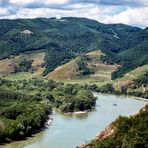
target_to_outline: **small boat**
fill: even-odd
[[[113,106],[117,106],[118,105],[114,103]]]

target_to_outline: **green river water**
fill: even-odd
[[[52,126],[50,126],[44,130],[25,139],[25,140],[13,142],[12,143],[0,146],[0,148],[76,148],[77,145],[83,144],[94,138],[96,134],[104,129],[109,123],[113,121],[120,115],[126,115],[128,116],[133,114],[138,111],[141,108],[148,103],[147,101],[139,100],[136,99],[131,97],[110,95],[100,94],[95,93],[95,94],[98,98],[96,105],[96,108],[92,111],[88,113],[76,115],[66,115],[55,112],[53,112],[53,121],[51,125]],[[117,106],[113,105],[117,103]]]

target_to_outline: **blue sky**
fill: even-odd
[[[7,18],[11,19],[20,18],[28,18],[45,17],[49,18],[52,17],[66,17],[70,16],[77,17],[86,17],[92,19],[94,19],[103,23],[122,23],[130,25],[142,27],[143,28],[148,26],[148,0],[0,0],[0,19]]]

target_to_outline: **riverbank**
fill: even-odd
[[[63,114],[68,115],[74,115],[85,114],[93,110],[95,107],[90,110],[78,111],[71,112],[65,113]]]
[[[91,140],[96,134],[100,132],[120,115],[131,115],[147,104],[146,103],[145,101],[137,100],[129,97],[121,97],[113,95],[109,95],[99,94],[98,92],[97,97],[96,106],[96,108],[92,111],[85,114],[75,115],[66,115],[60,112],[53,110],[52,115],[54,117],[53,121],[50,126],[49,126],[42,131],[35,134],[30,137],[26,138],[26,140],[16,141],[6,145],[0,146],[0,148],[5,148],[9,147],[14,148],[23,148],[21,147],[30,148],[34,148],[47,147],[49,146],[53,148],[63,148],[67,147],[69,148],[73,148],[82,143],[88,143],[88,140]],[[116,105],[118,106],[113,106],[114,103],[118,104]],[[87,134],[83,134],[87,131]],[[126,105],[126,110],[125,108]]]
[[[28,134],[19,136],[20,137],[15,137],[15,139],[10,139],[12,138],[6,137],[6,138],[2,140],[1,138],[0,140],[0,148],[2,144],[3,145],[4,145],[12,142],[25,140],[26,138],[33,137],[31,136],[41,132],[42,131],[44,131],[50,126],[53,119],[52,115],[50,114],[51,115],[47,115],[46,122],[42,125],[39,127],[35,129],[30,131]],[[0,124],[0,128],[2,123],[2,121]],[[32,128],[34,128],[33,126]]]
[[[119,96],[126,97],[131,97],[137,100],[147,101],[148,103],[148,99],[144,98],[131,95],[120,94],[120,95],[113,93],[107,93],[97,92],[93,92],[94,95],[97,94],[112,95],[119,97],[117,96],[121,97]]]
[[[49,115],[48,116],[47,120],[44,125],[46,127],[50,126],[53,120],[53,115],[51,114]]]
[[[107,138],[113,136],[114,134],[114,137],[116,137],[115,134],[116,135],[118,131],[119,133],[118,124],[119,124],[121,128],[121,126],[120,123],[119,123],[118,123],[120,119],[118,118],[119,119],[115,119],[117,120],[111,123],[102,131],[96,134],[96,135],[95,139],[91,142],[87,144],[83,144],[79,146],[75,147],[78,148],[92,148],[93,146],[94,141],[100,140],[103,141],[101,140],[106,140]],[[140,117],[141,113],[144,114],[146,115],[144,116],[147,116],[148,110],[148,103],[146,106],[142,108],[137,112],[134,114],[130,116],[129,116],[128,120],[129,120],[131,119],[132,123],[134,119],[135,121],[135,119]],[[123,121],[121,122],[124,122],[124,120],[122,119]],[[139,131],[139,127],[138,125],[138,129]],[[126,124],[125,122],[126,126],[127,126],[127,123]],[[126,123],[127,121],[127,120],[126,118]],[[131,124],[130,126],[132,126]],[[97,146],[96,144],[95,146]],[[100,148],[99,146],[98,148]],[[136,123],[137,125],[137,122]],[[135,125],[134,126],[135,128]],[[121,136],[121,133],[120,134]]]

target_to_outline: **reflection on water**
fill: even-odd
[[[54,117],[53,121],[50,127],[43,131],[30,137],[26,140],[14,142],[6,145],[0,146],[0,148],[23,148],[21,147],[28,148],[75,148],[77,145],[88,142],[88,140],[94,138],[96,134],[105,128],[110,122],[114,120],[120,115],[130,115],[136,112],[147,103],[146,101],[142,101],[127,97],[122,97],[110,95],[94,94],[99,98],[97,101],[96,108],[92,111],[88,113],[75,115],[67,115],[56,112],[53,113],[53,117]]]
[[[40,133],[35,134],[30,136],[30,137],[25,138],[24,140],[16,141],[13,142],[9,144],[0,145],[0,148],[21,148],[25,146],[26,144],[29,145],[27,144],[31,144],[35,142],[36,142],[36,140],[43,138],[44,132],[45,131],[40,131]]]

